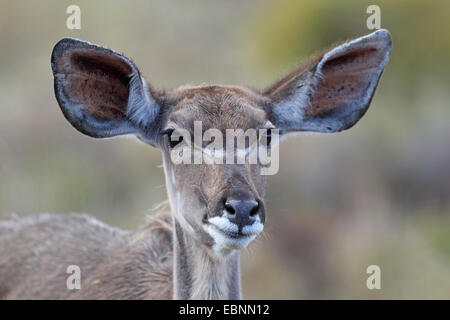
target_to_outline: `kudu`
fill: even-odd
[[[337,132],[352,127],[366,112],[391,51],[391,37],[387,30],[378,30],[368,35],[338,45],[318,55],[264,91],[258,91],[236,86],[213,86],[181,87],[167,92],[157,91],[147,84],[132,61],[119,53],[80,40],[64,38],[55,45],[51,58],[56,98],[66,119],[77,129],[88,136],[99,138],[130,134],[162,151],[171,214],[158,216],[147,226],[132,233],[113,228],[85,215],[44,215],[28,218],[7,217],[0,225],[0,298],[10,299],[241,299],[240,252],[262,231],[266,215],[263,202],[266,177],[260,173],[261,164],[173,164],[169,151],[186,140],[171,137],[181,129],[192,131],[194,121],[201,120],[204,129],[215,128],[219,130],[261,128],[278,130],[281,136],[300,131]],[[81,290],[67,290],[68,265],[78,265],[81,271]]]

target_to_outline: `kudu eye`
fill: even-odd
[[[169,147],[172,149],[176,147],[177,145],[183,141],[183,137],[182,135],[174,134],[175,130],[173,129],[168,129],[162,132],[165,136],[166,134],[168,138]]]
[[[267,129],[261,136],[260,142],[268,148],[271,146],[272,138],[272,129]]]

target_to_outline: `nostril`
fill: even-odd
[[[231,215],[234,215],[235,214],[235,210],[234,208],[229,202],[225,201],[224,202],[224,207],[227,212]]]
[[[251,210],[249,214],[252,218],[254,216],[258,213],[259,207],[259,201]]]

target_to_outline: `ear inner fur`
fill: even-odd
[[[145,81],[132,61],[124,56],[109,49],[71,38],[65,38],[56,44],[52,54],[52,68],[55,80],[55,94],[65,116],[73,126],[83,133],[93,137],[107,137],[124,134],[133,133],[151,141],[153,124],[159,112],[159,107]]]
[[[273,120],[282,129],[286,131],[308,131],[333,132],[347,129],[354,125],[362,116],[368,108],[380,77],[389,57],[391,48],[391,39],[387,30],[379,30],[371,34],[339,45],[314,58],[304,66],[299,68],[278,82],[264,92],[273,100]]]

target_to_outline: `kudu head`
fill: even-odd
[[[191,148],[202,154],[210,154],[209,142],[218,142],[221,133],[228,138],[226,131],[232,129],[258,129],[258,144],[271,150],[273,132],[285,135],[292,132],[307,131],[331,133],[351,128],[366,112],[389,56],[391,48],[391,38],[387,30],[378,30],[372,34],[338,45],[314,58],[264,91],[228,86],[213,86],[181,87],[167,92],[157,91],[147,84],[132,61],[117,52],[79,40],[65,38],[57,43],[52,54],[52,65],[56,97],[66,119],[77,129],[88,136],[100,138],[131,134],[148,144],[158,147],[162,152],[169,198],[175,220],[185,233],[198,240],[199,246],[216,257],[223,257],[233,250],[245,248],[262,230],[265,221],[264,192],[266,177],[261,171],[268,163],[222,163],[204,161],[188,163],[175,161],[173,154],[185,154]],[[204,141],[197,142],[191,138],[199,121]],[[237,153],[248,150],[248,144],[241,150],[233,145],[233,150]],[[206,134],[211,129],[215,130],[215,134]]]

